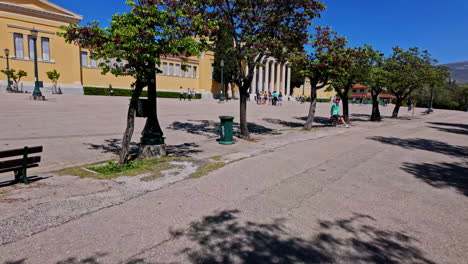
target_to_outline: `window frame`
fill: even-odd
[[[42,61],[50,62],[51,60],[51,55],[50,42],[50,38],[45,37],[41,37],[41,57]],[[44,40],[47,40],[48,52],[48,59],[44,59]]]
[[[23,34],[19,33],[13,33],[14,50],[15,54],[15,58],[25,59],[24,58],[24,38]],[[16,37],[20,37],[22,45],[21,44],[22,48],[21,53],[22,56],[18,56],[18,53]]]
[[[81,67],[89,67],[88,60],[88,52],[86,51],[80,51],[80,55]],[[83,61],[84,63],[83,58],[83,55],[87,56],[86,57],[86,61],[85,64],[86,63],[84,66]]]

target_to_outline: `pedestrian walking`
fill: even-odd
[[[187,88],[187,95],[188,101],[191,101],[191,92],[190,88]]]
[[[180,86],[179,99],[180,102],[183,98],[184,102],[186,99],[184,95],[184,91],[182,87],[183,86]]]
[[[193,87],[192,92],[191,94],[193,99],[196,99],[196,92],[194,88]]]
[[[276,106],[278,102],[278,93],[275,91],[274,90],[273,97],[273,105],[275,105]]]
[[[282,105],[283,97],[282,93],[280,92],[278,96],[278,102],[280,106]]]

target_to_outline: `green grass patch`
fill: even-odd
[[[215,162],[213,163],[209,163],[197,169],[197,171],[193,173],[188,177],[194,179],[200,178],[209,174],[209,173],[219,169],[225,166],[227,164],[224,162]]]
[[[221,161],[222,157],[223,156],[218,155],[220,156],[214,156],[210,158],[209,159],[217,161]]]
[[[164,157],[158,159],[136,160],[124,166],[120,167],[113,161],[102,162],[81,166],[67,168],[53,172],[54,174],[76,176],[82,178],[111,179],[126,176],[135,176],[148,173],[154,177],[154,179],[160,177],[162,171],[174,168],[181,165],[170,164],[170,162],[183,161],[190,161],[190,158]]]

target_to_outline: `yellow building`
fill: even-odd
[[[304,85],[303,85],[299,88],[294,89],[294,96],[297,97],[304,95],[306,97],[310,97],[311,93],[311,88],[310,79],[306,77],[305,81]],[[326,88],[322,88],[317,91],[317,98],[322,99],[330,98],[336,96],[336,92],[334,90],[330,91],[325,91],[328,89]]]
[[[3,51],[8,48],[10,69],[27,71],[28,76],[22,79],[22,91],[31,92],[34,86],[33,42],[31,36],[31,30],[35,28],[38,32],[37,45],[39,76],[39,80],[44,82],[44,88],[41,89],[44,94],[51,93],[53,84],[47,77],[46,72],[56,69],[61,74],[58,85],[64,94],[83,94],[83,86],[97,87],[130,88],[134,81],[132,77],[116,77],[111,74],[102,75],[98,61],[91,59],[91,51],[83,49],[76,45],[65,43],[64,39],[56,35],[61,25],[67,25],[71,23],[77,23],[83,20],[81,16],[45,0],[0,0],[0,68],[6,69],[6,57]],[[186,71],[182,71],[182,59],[170,56],[163,58],[161,66],[162,73],[157,76],[158,91],[179,91],[181,86],[184,90],[194,89],[205,98],[209,98],[219,93],[219,84],[212,79],[214,56],[213,52],[205,52],[201,56],[188,58]],[[0,91],[5,91],[7,84],[6,75],[0,74]],[[113,66],[119,63],[111,60]]]

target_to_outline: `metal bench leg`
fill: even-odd
[[[21,175],[20,176],[21,172],[20,170],[15,170],[14,173],[15,179],[15,183],[19,183],[21,181],[21,177],[20,179]]]
[[[27,170],[28,152],[29,148],[27,147],[24,148],[23,165],[21,177],[22,182],[26,184],[29,184],[29,181],[27,177]]]

